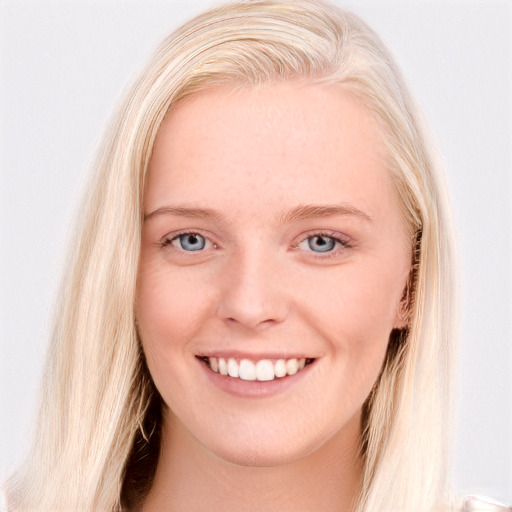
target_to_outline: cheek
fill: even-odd
[[[170,271],[169,266],[148,262],[141,258],[142,262],[139,272],[135,310],[139,335],[150,373],[156,386],[164,400],[170,406],[175,406],[176,398],[187,395],[187,376],[193,371],[194,359],[190,357],[190,344],[204,324],[209,312],[209,303],[203,289],[198,287],[196,282],[188,276],[186,271],[174,272]]]
[[[338,369],[339,380],[336,384],[343,392],[344,400],[348,400],[354,405],[360,405],[366,399],[380,372],[385,356],[391,332],[394,326],[396,309],[402,293],[407,271],[407,264],[404,271],[388,272],[382,264],[376,265],[367,265],[339,266],[326,280],[317,280],[305,288],[301,296],[303,316],[307,318],[310,325],[314,325],[325,341],[334,364]]]
[[[208,298],[205,288],[192,277],[195,274],[185,271],[173,272],[161,265],[150,265],[143,266],[139,276],[137,291],[136,316],[143,345],[159,345],[163,347],[179,349],[188,340],[192,338],[201,325],[209,310],[211,302]]]
[[[362,345],[386,343],[395,321],[395,315],[402,292],[405,279],[401,274],[391,275],[380,267],[355,265],[345,268],[341,267],[329,275],[329,279],[316,281],[304,289],[301,301],[305,312],[311,316],[313,321],[332,342],[348,349],[360,350]]]

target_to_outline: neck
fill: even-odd
[[[346,512],[354,510],[362,479],[362,463],[359,456],[360,436],[360,415],[355,416],[351,422],[314,452],[289,463],[268,467],[255,467],[233,464],[218,457],[204,447],[169,413],[164,414],[160,458],[151,490],[142,507],[142,512],[192,512],[205,510],[207,504],[209,512],[232,510],[243,512],[296,512],[300,510],[321,510],[325,512]]]

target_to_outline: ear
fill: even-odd
[[[407,328],[410,322],[411,310],[412,305],[410,289],[410,279],[408,279],[401,299],[397,306],[393,328],[402,330]]]

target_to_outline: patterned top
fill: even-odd
[[[506,505],[488,497],[473,495],[475,496],[469,496],[464,499],[462,512],[512,512],[512,508]]]

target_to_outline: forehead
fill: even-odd
[[[359,208],[372,210],[375,206],[384,207],[391,199],[391,182],[386,168],[384,144],[376,123],[370,113],[353,94],[337,86],[300,83],[282,83],[239,90],[224,87],[207,90],[189,97],[168,113],[159,131],[150,163],[145,194],[145,210],[158,208],[169,202],[177,203],[191,201],[200,206],[257,212],[259,203],[262,207],[261,214],[266,213],[270,199],[284,207],[288,203],[336,203],[349,201]],[[382,204],[372,205],[376,200]]]

